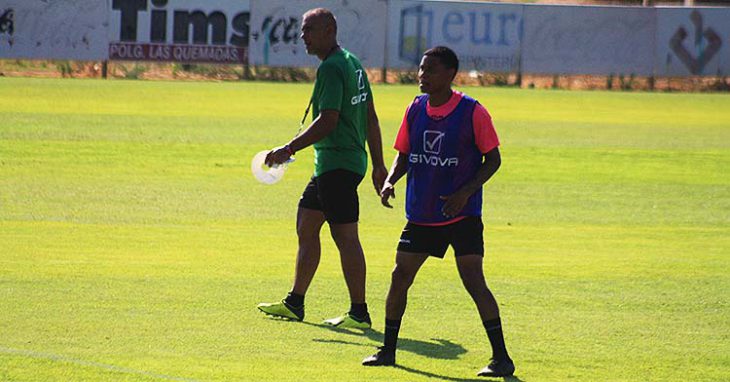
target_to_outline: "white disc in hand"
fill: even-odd
[[[254,176],[259,182],[266,184],[273,184],[281,180],[286,170],[286,165],[283,164],[278,166],[270,167],[265,164],[265,158],[269,151],[261,151],[254,156],[251,163],[251,169]]]

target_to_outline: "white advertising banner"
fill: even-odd
[[[553,6],[530,5],[525,7],[525,32],[523,44],[523,71],[527,73],[570,74],[624,74],[651,75],[653,71],[655,12],[652,8]]]
[[[411,69],[417,68],[423,52],[435,46],[444,45],[454,50],[460,58],[460,69],[494,72],[513,72],[519,69],[521,41],[521,31],[523,20],[523,5],[463,2],[392,0],[389,5],[388,67],[394,68]]]
[[[360,0],[356,1],[340,0],[327,0],[314,2],[301,0],[251,0],[251,16],[250,63],[256,65],[292,67],[317,66],[319,62],[316,57],[308,55],[303,42],[300,38],[302,15],[311,8],[322,7],[331,10],[337,19],[338,29],[338,40],[344,48],[356,55],[365,67],[381,67],[385,65],[384,54],[386,22],[385,16],[387,9],[385,0]]]
[[[250,5],[249,0],[210,0],[206,1],[192,0],[109,0],[110,4],[108,56],[113,60],[137,60],[220,63],[234,64],[246,62],[249,37]]]
[[[706,75],[710,76],[730,74],[730,9],[724,8],[657,8],[657,38],[655,75],[664,77],[679,76]]]
[[[107,2],[103,0],[1,0],[0,5],[0,58],[33,59],[104,60],[107,55],[107,43],[108,15]]]

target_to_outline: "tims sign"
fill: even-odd
[[[245,61],[248,42],[250,14],[248,8],[248,2],[172,0],[112,0],[113,19],[111,32],[118,35],[113,37],[110,46],[111,59],[197,62],[240,63]]]

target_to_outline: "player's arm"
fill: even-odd
[[[327,110],[322,110],[319,115],[310,125],[305,131],[298,135],[289,142],[288,146],[295,152],[299,151],[321,140],[333,131],[334,131],[337,126],[340,114],[338,110],[329,109]]]
[[[469,197],[477,191],[495,174],[501,165],[501,156],[498,148],[495,148],[483,155],[484,161],[475,175],[474,178],[462,186],[457,192],[461,192],[465,194]]]
[[[287,144],[271,151],[267,156],[265,162],[269,166],[283,163],[289,159],[295,153],[319,141],[324,138],[336,128],[339,117],[339,110],[322,110],[317,118],[310,124],[308,128],[294,138]]]
[[[381,202],[385,207],[392,208],[389,202],[389,198],[395,198],[395,192],[394,187],[395,183],[407,173],[408,165],[408,155],[400,152],[393,162],[389,173],[380,192]]]
[[[267,165],[284,163],[288,159],[297,152],[319,141],[336,129],[341,109],[344,89],[344,84],[342,75],[336,66],[323,63],[317,71],[317,81],[322,81],[322,90],[317,97],[320,110],[320,113],[308,127],[305,131],[298,135],[287,144],[271,151],[267,156],[265,162]]]
[[[454,193],[448,196],[441,196],[446,202],[443,208],[443,212],[445,216],[450,217],[457,216],[463,209],[470,197],[478,190],[494,175],[501,165],[501,158],[498,147],[496,147],[483,155],[484,160],[474,177]]]
[[[378,117],[371,97],[368,103],[367,142],[371,158],[373,168],[372,173],[372,179],[376,194],[380,194],[387,176],[388,172],[384,164],[382,144],[382,137]]]
[[[490,116],[487,110],[481,104],[476,105],[472,118],[472,125],[474,130],[475,142],[477,147],[483,155],[483,161],[473,178],[466,183],[458,190],[453,194],[446,196],[440,198],[446,201],[442,210],[444,216],[449,217],[457,216],[461,212],[471,196],[478,190],[494,175],[501,165],[501,157],[498,149],[499,141]]]
[[[399,152],[392,164],[391,168],[380,193],[381,198],[381,202],[385,207],[392,208],[389,202],[389,198],[395,198],[395,193],[394,186],[397,181],[407,173],[408,167],[408,158],[410,151],[410,147],[409,126],[408,117],[412,104],[407,108],[397,134],[394,148]]]

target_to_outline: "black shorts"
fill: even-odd
[[[306,187],[299,202],[299,207],[309,209],[323,211],[326,221],[330,224],[341,224],[354,223],[359,220],[359,201],[357,192],[357,188],[364,177],[349,170],[337,169],[322,174],[317,177],[313,177]]]
[[[398,251],[417,253],[426,253],[434,257],[443,258],[449,245],[453,247],[456,256],[475,254],[483,256],[484,252],[483,233],[483,224],[480,216],[471,216],[457,222],[443,226],[427,226],[419,225],[408,222],[402,232],[398,246]]]

